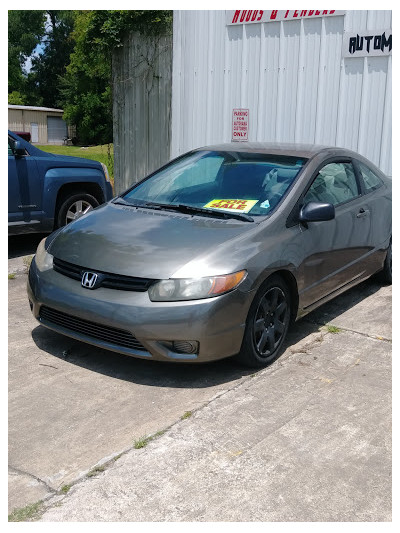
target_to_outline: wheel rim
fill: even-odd
[[[67,212],[66,217],[66,224],[67,224],[87,213],[93,209],[92,205],[88,202],[84,200],[79,200],[71,204]]]
[[[253,338],[255,349],[260,357],[267,358],[273,355],[280,345],[284,337],[288,322],[289,314],[289,309],[287,300],[284,291],[278,287],[273,287],[267,291],[260,301],[255,315],[253,327]]]

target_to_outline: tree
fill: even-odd
[[[14,91],[8,94],[8,104],[13,105],[25,105],[25,101],[23,96],[22,96],[20,92],[16,91]]]
[[[14,91],[24,92],[24,82],[25,82],[23,66],[36,47],[41,41],[45,32],[45,11],[40,11],[13,10],[8,12],[8,53],[8,87],[10,93]]]
[[[172,15],[171,11],[138,11],[116,10],[103,10],[99,11],[75,11],[75,21],[73,34],[75,45],[71,60],[61,81],[61,91],[63,99],[64,117],[69,123],[76,124],[78,138],[85,143],[98,143],[102,144],[112,142],[112,109],[111,70],[112,52],[115,48],[123,45],[123,40],[126,33],[132,30],[138,30],[144,33],[162,33],[171,29]]]
[[[32,67],[26,79],[26,91],[31,99],[35,98],[48,107],[58,107],[61,105],[60,84],[60,79],[65,73],[74,45],[71,35],[73,28],[74,19],[72,11],[57,11],[51,10],[46,12],[47,19],[46,32],[43,42],[43,52],[38,56],[32,58]]]

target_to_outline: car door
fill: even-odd
[[[313,304],[354,280],[362,276],[366,269],[365,259],[368,255],[370,247],[368,236],[370,232],[371,218],[362,193],[359,181],[351,160],[338,159],[325,162],[318,170],[311,184],[305,192],[301,202],[304,206],[309,202],[319,202],[330,203],[335,206],[335,216],[333,220],[317,222],[309,222],[302,229],[300,238],[304,259],[300,268],[302,283],[300,290],[302,305],[304,309]]]
[[[30,156],[26,149],[24,155],[16,155],[14,149],[15,139],[9,136],[8,141],[8,203],[9,225],[32,224],[39,222],[42,208],[42,185],[35,158]]]

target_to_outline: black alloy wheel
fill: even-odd
[[[237,357],[240,362],[247,366],[260,368],[270,364],[279,357],[289,327],[291,312],[291,303],[290,292],[286,284],[280,276],[273,276],[266,281],[258,292],[249,311],[244,337],[241,350]]]

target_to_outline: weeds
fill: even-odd
[[[22,508],[18,508],[13,510],[11,514],[8,515],[8,522],[25,522],[32,521],[38,518],[40,514],[42,507],[42,500],[41,500],[33,504],[28,505]]]
[[[11,280],[16,278],[16,274],[14,273],[9,273],[8,275],[8,279]]]
[[[187,411],[181,416],[181,420],[184,420],[190,418],[192,415],[192,411]]]
[[[96,466],[88,472],[87,477],[93,477],[102,472],[106,469],[105,468],[104,466]]]
[[[60,492],[64,494],[68,493],[71,488],[72,485],[70,484],[66,484],[61,487]]]
[[[337,327],[332,325],[327,325],[326,328],[329,333],[339,333],[341,331],[340,328]]]

